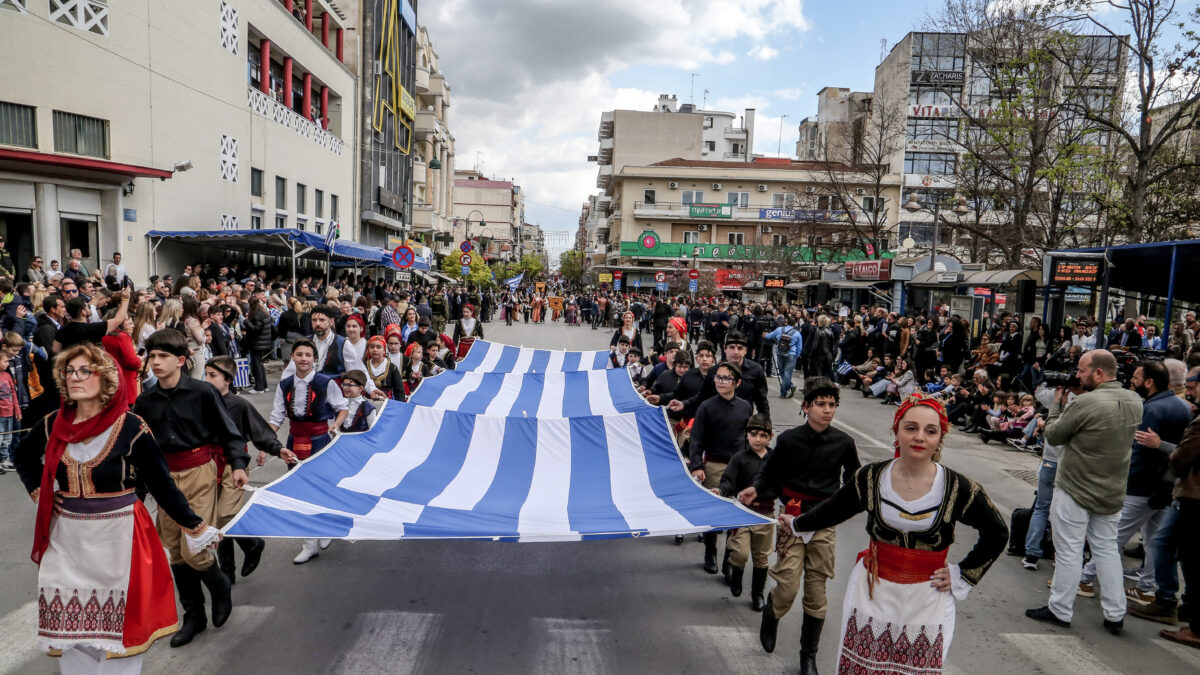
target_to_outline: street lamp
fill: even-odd
[[[931,243],[930,266],[930,271],[934,271],[936,264],[936,250],[939,242],[940,202],[933,197],[933,238]],[[910,213],[926,210],[918,201],[916,191],[910,191],[909,201],[903,205],[904,210]],[[962,216],[969,212],[966,199],[960,195],[957,199],[955,207],[951,210],[957,215]]]
[[[438,170],[442,168],[442,164],[435,154],[434,154],[427,164],[428,169]],[[436,150],[432,142],[426,139],[416,139],[416,143],[425,143],[429,144],[432,152],[436,153]]]
[[[464,240],[470,240],[469,230],[471,222],[469,217],[473,214],[478,213],[480,216],[479,224],[483,229],[487,224],[481,211],[474,209],[469,212],[464,220],[465,224]]]

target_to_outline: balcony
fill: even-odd
[[[425,94],[429,93],[430,75],[428,68],[416,67],[415,70],[414,89],[416,94]]]
[[[620,241],[618,253],[613,253],[614,244],[609,245],[608,259],[612,265],[619,257],[647,260],[689,260],[743,262],[747,263],[764,262],[840,262],[863,259],[862,251],[854,250],[835,254],[831,251],[816,251],[808,247],[781,247],[765,245],[739,245],[716,243],[674,243],[658,241],[652,249],[646,249],[640,241]],[[819,253],[819,261],[813,257]]]
[[[283,104],[275,100],[255,87],[249,86],[247,90],[247,105],[253,112],[273,120],[282,125],[291,128],[299,135],[312,140],[322,147],[337,155],[341,155],[345,143],[333,134],[310,121]]]
[[[743,127],[726,126],[724,130],[724,137],[739,138],[746,137],[747,133],[747,129]]]
[[[613,138],[601,139],[597,159],[598,165],[607,165],[612,163],[614,140]]]
[[[736,153],[734,152],[725,152],[722,156],[726,159],[731,159],[736,160],[745,161],[747,157],[745,152]]]
[[[413,204],[412,209],[412,227],[414,232],[432,232],[435,228],[435,218],[432,205]]]
[[[429,79],[429,95],[432,96],[442,98],[448,95],[448,88],[446,85],[444,75],[440,72],[435,72],[430,74]]]
[[[431,111],[417,111],[414,127],[414,131],[417,136],[422,138],[435,136],[439,138],[444,138],[446,134],[442,122],[437,118],[435,113]]]
[[[598,167],[597,187],[601,189],[607,189],[612,179],[613,169],[612,165],[602,165]]]
[[[751,206],[739,206],[709,203],[701,204],[687,204],[667,202],[654,202],[634,201],[634,216],[645,218],[661,218],[673,220],[686,219],[711,222],[721,220],[736,222],[750,221],[785,225],[789,223],[843,223],[851,221],[849,211],[839,210],[786,208]]]
[[[613,133],[615,120],[615,114],[612,110],[606,112],[602,112],[600,125],[599,127],[597,140],[602,140],[613,137]]]
[[[412,176],[413,184],[425,185],[427,173],[427,166],[424,162],[414,161],[412,165]]]

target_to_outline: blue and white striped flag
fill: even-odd
[[[409,398],[410,403],[447,410],[492,416],[553,418],[607,415],[655,409],[637,394],[626,369],[609,369],[573,372],[518,373],[494,373],[447,371],[435,377],[425,378]]]
[[[524,276],[524,271],[516,276],[508,279],[504,281],[511,291],[516,291],[522,281]]]
[[[476,339],[465,357],[456,366],[456,372],[469,371],[500,373],[530,373],[571,372],[608,369],[610,365],[610,351],[571,352],[511,346]]]

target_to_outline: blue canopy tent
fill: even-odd
[[[1104,247],[1065,249],[1048,252],[1043,260],[1043,277],[1047,284],[1045,292],[1049,293],[1050,264],[1054,257],[1089,256],[1103,255],[1106,262],[1100,293],[1101,322],[1106,315],[1109,289],[1114,288],[1157,296],[1165,298],[1168,329],[1176,299],[1192,303],[1200,303],[1200,285],[1189,283],[1178,283],[1180,270],[1194,270],[1200,268],[1200,239],[1193,239]]]

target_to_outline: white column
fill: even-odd
[[[60,260],[60,271],[65,270],[64,258],[61,240],[61,221],[58,210],[57,185],[43,182],[35,184],[34,242],[35,254],[43,257],[45,270],[49,271],[51,260]]]

